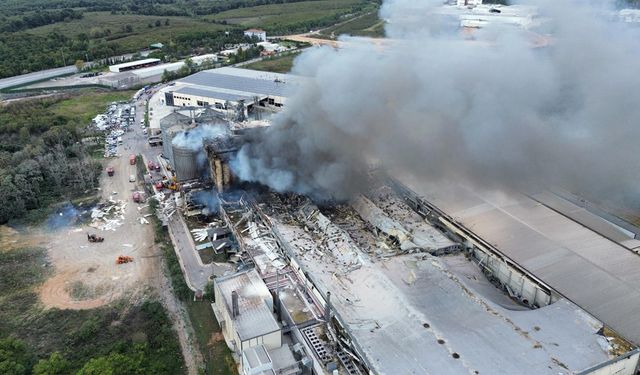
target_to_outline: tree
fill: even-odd
[[[85,364],[81,370],[77,372],[77,375],[124,375],[141,373],[141,358],[135,359],[129,356],[117,353],[109,354],[111,355],[91,359]]]
[[[81,71],[84,67],[84,61],[79,59],[75,61],[75,65],[78,71]]]
[[[167,17],[167,19],[165,19],[165,24],[164,22],[165,26],[169,26],[170,25],[170,21]]]
[[[156,20],[155,22],[155,26],[158,27],[160,27],[162,24],[160,20]]]
[[[20,375],[27,374],[28,370],[31,366],[32,355],[28,351],[26,345],[20,340],[12,338],[8,338],[0,340],[0,373],[6,375]]]
[[[69,361],[64,358],[59,352],[55,352],[47,359],[42,359],[34,366],[33,373],[35,375],[64,375],[69,373],[71,369],[71,365]]]

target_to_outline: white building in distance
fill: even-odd
[[[249,29],[244,31],[244,35],[250,37],[258,37],[261,41],[265,41],[267,40],[266,33],[264,30],[260,29]]]

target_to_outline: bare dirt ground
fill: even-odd
[[[161,252],[156,246],[152,225],[140,223],[139,218],[149,213],[149,209],[132,201],[132,191],[142,190],[139,182],[129,183],[129,176],[136,173],[136,166],[129,164],[129,153],[150,152],[141,129],[136,128],[134,132],[124,135],[125,145],[120,147],[121,157],[106,160],[106,166],[114,166],[116,175],[109,177],[104,172],[100,184],[102,201],[121,200],[127,202],[120,225],[114,230],[101,230],[85,225],[68,226],[54,231],[48,230],[45,226],[18,231],[6,226],[0,226],[0,250],[5,251],[27,247],[46,247],[51,265],[54,269],[53,275],[40,287],[39,294],[42,304],[47,308],[74,309],[89,309],[103,306],[115,301],[124,302],[126,306],[131,306],[147,298],[158,299],[166,308],[179,340],[188,373],[196,375],[204,362],[194,342],[195,335],[183,303],[175,297],[165,269]],[[105,238],[103,243],[89,243],[87,239],[88,232]],[[116,266],[116,258],[121,255],[133,257],[133,262]],[[138,105],[139,117],[144,114],[143,106]]]
[[[101,231],[86,225],[70,227],[47,233],[48,241],[46,246],[50,260],[55,268],[54,276],[47,280],[40,289],[40,297],[45,307],[55,307],[63,309],[84,309],[98,307],[124,297],[131,298],[133,303],[151,285],[150,281],[161,272],[161,260],[155,250],[152,229],[150,225],[140,223],[137,219],[148,211],[138,209],[139,205],[131,201],[131,194],[137,188],[135,183],[128,182],[128,176],[135,173],[135,166],[129,165],[127,156],[115,159],[110,159],[108,164],[115,167],[116,175],[112,177],[103,177],[102,185],[102,200],[124,200],[128,202],[121,225],[114,230]],[[88,243],[87,233],[94,233],[105,238],[103,243]],[[116,258],[121,255],[134,257],[133,263],[115,265]],[[80,286],[86,293],[77,293]]]

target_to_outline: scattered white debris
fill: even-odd
[[[122,226],[124,219],[124,213],[127,203],[121,200],[116,201],[112,199],[109,199],[108,203],[99,205],[91,210],[91,216],[92,222],[88,226],[104,231],[108,230],[115,231],[117,227]]]

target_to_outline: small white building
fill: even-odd
[[[244,31],[244,35],[250,37],[257,37],[262,41],[266,41],[267,39],[266,33],[264,30],[260,29],[249,29]]]
[[[456,5],[460,7],[463,6],[475,6],[482,5],[482,0],[457,0]]]
[[[263,345],[266,350],[281,348],[282,344],[282,335],[281,328],[273,314],[273,299],[266,285],[255,269],[223,277],[216,278],[214,288],[215,302],[212,306],[215,315],[220,325],[228,347],[239,355],[246,349]]]
[[[117,73],[126,71],[139,69],[149,67],[160,64],[161,60],[156,58],[149,58],[146,59],[117,64],[109,66],[109,71]]]

